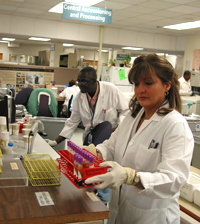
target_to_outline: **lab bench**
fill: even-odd
[[[94,224],[98,224],[103,223],[102,220],[104,219],[108,219],[109,215],[109,210],[96,196],[91,189],[77,189],[61,172],[61,186],[34,186],[29,185],[24,187],[18,187],[0,188],[0,223],[5,224],[23,224],[27,223],[31,224],[40,223],[56,224],[61,223],[78,223],[84,222]],[[50,154],[53,159],[59,158],[59,155],[46,143],[42,137],[37,134],[34,144],[33,153],[38,154]],[[52,205],[41,206],[36,196],[36,193],[42,193],[44,192],[48,192],[54,204]]]

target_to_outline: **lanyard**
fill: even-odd
[[[92,109],[91,103],[92,104],[91,102],[92,98],[91,99],[89,102],[88,96],[87,98],[89,106],[91,116],[90,123],[91,124],[90,129],[91,131],[93,128],[93,120],[96,107],[96,105],[98,98],[100,90],[99,90],[94,106],[94,112]]]

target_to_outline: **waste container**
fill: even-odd
[[[58,136],[63,128],[65,124],[65,122],[67,118],[49,117],[36,116],[36,119],[41,120],[44,125],[44,130],[47,134],[47,136],[41,136],[45,139],[48,139],[55,140]],[[55,151],[60,150],[64,150],[65,148],[65,144],[66,140],[57,145],[58,146],[53,147]]]

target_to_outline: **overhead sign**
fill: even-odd
[[[126,54],[117,54],[117,60],[124,60],[124,59],[126,56]]]
[[[67,4],[68,3],[63,3],[63,11],[62,18],[67,19],[79,20],[83,21],[92,22],[104,23],[111,24],[112,20],[112,10],[103,8],[91,7],[75,5]]]
[[[55,51],[55,44],[51,44],[53,45],[50,45],[50,51]]]

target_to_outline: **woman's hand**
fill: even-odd
[[[121,166],[117,163],[112,161],[107,161],[109,162],[104,162],[99,165],[100,166],[111,167],[111,171],[106,173],[106,174],[99,175],[86,179],[85,182],[87,184],[91,184],[96,183],[95,189],[103,189],[108,187],[114,189],[115,189],[125,183],[127,179],[127,173],[125,168]]]

